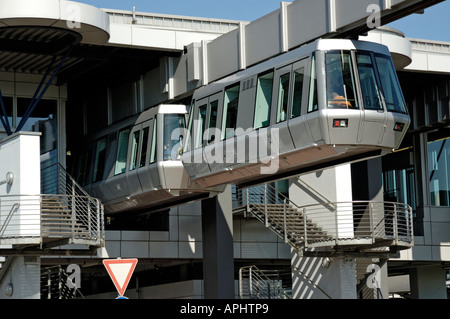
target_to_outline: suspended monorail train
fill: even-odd
[[[187,110],[185,105],[159,105],[127,119],[112,125],[96,133],[80,143],[82,149],[76,150],[72,167],[72,175],[79,184],[91,195],[100,199],[104,205],[106,214],[145,209],[151,211],[162,209],[188,201],[212,196],[224,190],[225,185],[206,189],[192,185],[180,159],[182,148],[183,135],[185,134]]]
[[[84,149],[77,151],[72,171],[73,176],[91,195],[101,199],[107,214],[143,209],[153,211],[218,194],[229,184],[247,186],[266,181],[271,181],[344,163],[362,160],[382,155],[398,148],[411,123],[389,51],[384,45],[353,40],[321,39],[276,57],[198,89],[194,93],[188,117],[186,105],[160,105],[102,130],[81,143]]]
[[[375,43],[343,39],[320,39],[210,84],[195,91],[189,117],[188,133],[182,157],[183,164],[194,184],[205,188],[225,184],[248,185],[267,180],[273,180],[348,162],[352,162],[379,156],[398,148],[410,124],[410,119],[389,50],[386,46]]]

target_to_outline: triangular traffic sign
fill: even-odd
[[[107,260],[103,260],[103,263],[115,286],[120,296],[123,296],[138,261],[137,259],[111,259]]]

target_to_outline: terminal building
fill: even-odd
[[[450,43],[404,37],[403,32],[385,26],[369,27],[369,1],[344,4],[349,8],[335,7],[333,1],[306,1],[282,2],[279,9],[253,22],[157,14],[97,8],[68,0],[20,0],[13,3],[0,0],[0,257],[0,299],[45,299],[64,298],[115,299],[118,293],[103,264],[103,259],[139,259],[125,294],[130,299],[208,298],[363,299],[385,298],[448,299],[450,274]],[[230,167],[208,176],[214,168],[211,162],[191,166],[186,156],[198,141],[173,129],[194,129],[193,115],[211,124],[223,101],[218,88],[221,84],[229,109],[220,114],[235,115],[235,124],[246,120],[233,112],[231,99],[260,90],[265,97],[264,85],[279,78],[278,106],[290,98],[279,92],[291,92],[289,120],[294,123],[294,86],[283,86],[284,72],[304,88],[299,110],[309,122],[315,113],[313,85],[321,92],[321,71],[314,75],[315,64],[323,63],[323,74],[339,70],[345,88],[354,84],[353,97],[345,96],[345,101],[368,111],[329,120],[337,130],[359,121],[353,132],[357,140],[342,148],[348,155],[313,162],[325,151],[340,149],[338,143],[321,143],[316,140],[306,152],[313,159],[304,166],[282,165],[297,157],[280,154],[280,171],[254,178],[252,167]],[[383,85],[382,92],[389,91],[382,75],[367,75],[384,61],[380,52],[359,53],[348,43],[362,43],[362,48],[388,48],[404,98],[405,111],[388,112],[391,105],[403,99],[385,94],[376,105],[366,94],[373,86],[365,77]],[[390,0],[378,10],[384,24],[434,5],[441,1]],[[379,128],[372,144],[382,144],[383,136],[394,134],[392,145],[359,153],[361,139],[372,137],[365,130]],[[323,51],[300,61],[292,58],[307,47]],[[282,116],[273,104],[273,112],[283,145]],[[265,118],[253,116],[251,124],[263,131]],[[219,135],[206,138],[204,148]],[[240,87],[236,89],[230,84],[239,79]],[[326,43],[331,43],[338,49],[326,49]],[[396,112],[392,130],[390,114]],[[332,138],[351,138],[339,133]],[[255,114],[252,103],[247,113]],[[390,84],[395,92],[395,76]],[[275,72],[262,71],[265,66]],[[319,129],[311,135],[324,133]]]

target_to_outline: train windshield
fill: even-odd
[[[329,108],[343,108],[358,109],[359,107],[356,97],[355,79],[351,55],[350,51],[330,51],[325,54],[326,73],[327,99]]]
[[[388,111],[392,112],[407,113],[405,102],[403,96],[393,63],[390,57],[384,55],[376,54],[375,58],[381,83],[382,90],[386,105]]]
[[[163,161],[180,160],[182,152],[183,142],[183,137],[185,134],[186,123],[185,122],[185,116],[182,114],[165,114],[164,119],[163,132],[164,130],[163,139]]]
[[[383,108],[380,91],[380,88],[377,81],[376,76],[375,66],[371,54],[368,52],[357,52],[356,55],[362,95],[364,107],[367,110],[378,110],[383,111]]]
[[[380,54],[374,54],[369,52],[359,51],[355,52],[356,63],[352,63],[352,55],[350,51],[329,51],[325,53],[326,75],[327,73],[326,82],[328,108],[335,108],[359,109],[356,86],[360,84],[361,99],[361,103],[364,109],[369,110],[383,111],[385,103],[387,111],[403,113],[407,114],[405,103],[392,61],[390,57]],[[357,69],[357,74],[354,68],[354,64]],[[356,73],[359,77],[359,81],[357,80]]]

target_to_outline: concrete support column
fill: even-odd
[[[416,267],[411,270],[410,279],[411,299],[447,299],[446,280],[446,271],[439,265],[434,265],[432,266]]]
[[[357,299],[356,278],[356,265],[354,259],[342,258],[334,258],[330,260],[323,258],[301,257],[295,251],[292,258],[293,294],[294,299]]]
[[[7,257],[12,259],[7,268],[2,274],[2,278],[0,280],[0,299],[40,299],[40,257],[28,257],[20,256],[18,257]]]
[[[203,265],[204,287],[204,295],[205,299],[234,299],[234,266],[232,212],[231,187],[228,187],[224,192],[214,197],[202,201],[202,226],[203,248]]]

